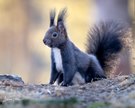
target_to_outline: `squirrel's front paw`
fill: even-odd
[[[49,83],[50,85],[54,84],[54,81],[50,81]]]
[[[61,86],[68,87],[68,86],[72,86],[74,84],[72,83],[68,84],[63,82],[59,85]]]
[[[60,85],[60,86],[64,86],[65,87],[70,86],[66,83],[62,82]]]

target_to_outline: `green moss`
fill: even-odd
[[[74,107],[78,102],[79,101],[75,98],[71,98],[67,99],[59,99],[45,100],[39,100],[25,99],[18,101],[20,100],[15,101],[11,101],[5,102],[3,106],[6,107],[7,106],[11,106],[8,108],[12,108],[12,106],[21,106],[18,108],[28,107],[32,108],[34,106],[42,108],[46,107],[47,108],[74,108]]]
[[[91,104],[90,104],[88,108],[106,108],[111,105],[109,103],[101,102],[96,102]]]
[[[29,105],[29,104],[33,101],[28,99],[25,99],[21,100],[22,105],[25,106]]]

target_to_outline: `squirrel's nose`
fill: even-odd
[[[47,45],[51,43],[52,42],[48,39],[43,39],[44,44]]]

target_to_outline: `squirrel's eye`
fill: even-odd
[[[58,35],[57,31],[56,33],[55,31],[52,35],[52,37],[56,38]]]

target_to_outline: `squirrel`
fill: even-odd
[[[44,44],[50,47],[51,49],[51,73],[50,80],[49,84],[54,84],[57,79],[57,81],[58,85],[65,86],[69,86],[73,84],[73,79],[76,73],[78,72],[84,80],[86,84],[87,83],[101,79],[107,78],[109,73],[113,72],[117,64],[117,62],[119,58],[120,52],[127,46],[128,46],[127,38],[129,37],[130,32],[129,28],[120,23],[112,21],[101,22],[93,27],[88,33],[87,45],[87,49],[86,53],[82,52],[80,49],[75,46],[73,42],[69,39],[67,31],[64,23],[66,17],[67,9],[64,9],[60,11],[58,15],[57,23],[55,26],[55,18],[56,14],[55,10],[51,10],[50,15],[50,27],[47,31],[43,40]]]

